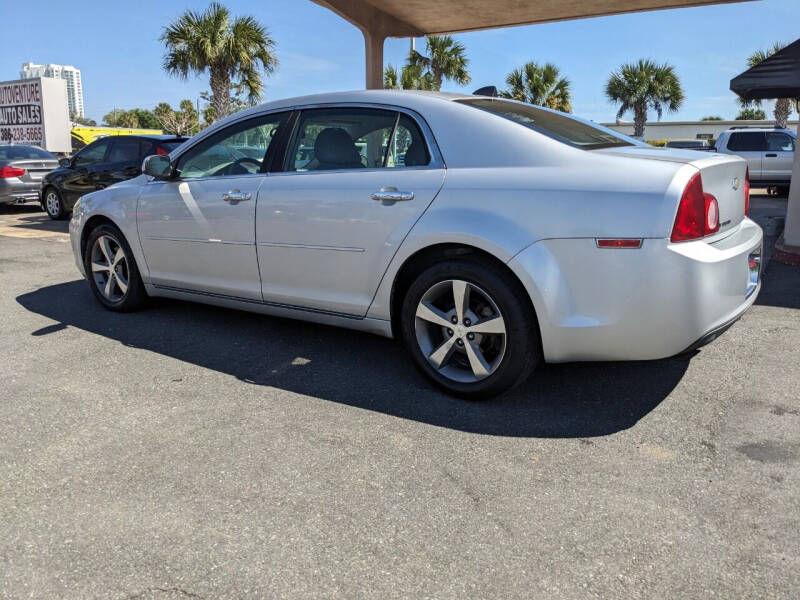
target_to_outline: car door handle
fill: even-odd
[[[399,191],[396,187],[382,187],[380,190],[371,194],[371,198],[377,201],[386,202],[409,201],[414,199],[414,192]]]
[[[768,153],[764,156],[769,157],[777,157],[777,154],[773,153]]]
[[[231,190],[223,194],[222,199],[227,202],[233,205],[237,204],[242,201],[246,201],[251,199],[251,194],[237,190]]]

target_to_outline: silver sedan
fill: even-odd
[[[39,190],[43,176],[58,167],[58,159],[52,154],[36,146],[16,145],[0,146],[0,204],[19,204],[27,202],[39,202]]]
[[[76,261],[98,300],[112,311],[137,309],[148,296],[163,296],[348,327],[401,339],[417,367],[447,392],[471,398],[484,398],[503,393],[530,375],[540,362],[654,359],[674,355],[710,342],[753,304],[760,286],[761,229],[747,217],[749,189],[745,162],[737,157],[652,147],[571,115],[512,101],[476,96],[379,90],[320,95],[273,102],[233,115],[209,128],[167,156],[147,157],[140,177],[82,197],[75,208],[69,230]]]

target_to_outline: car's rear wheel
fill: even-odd
[[[84,254],[84,266],[91,289],[97,299],[108,309],[121,312],[134,310],[143,304],[147,296],[130,247],[119,229],[109,224],[104,224],[92,230],[88,237]]]
[[[790,190],[789,186],[778,186],[776,190],[777,195],[779,196],[788,197],[789,192]]]
[[[43,204],[46,212],[51,219],[58,220],[62,220],[67,218],[68,212],[63,202],[63,199],[59,191],[54,187],[47,187],[44,192]]]
[[[525,298],[525,291],[511,274],[478,261],[454,260],[437,264],[422,272],[411,285],[404,299],[401,315],[401,329],[404,342],[418,368],[448,393],[471,399],[484,399],[507,392],[530,375],[540,360],[541,354],[538,327],[534,314]]]

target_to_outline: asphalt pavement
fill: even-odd
[[[117,314],[102,310],[74,266],[63,223],[54,223],[30,207],[0,208],[0,592],[2,598],[700,598],[798,598],[800,580],[800,268],[770,263],[757,304],[719,340],[688,357],[648,362],[547,365],[515,393],[496,401],[472,404],[439,394],[417,373],[397,343],[364,334],[182,302],[158,301],[139,313]]]

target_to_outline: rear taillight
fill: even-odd
[[[158,155],[167,155],[168,153],[165,149],[159,146],[156,149],[157,156]]]
[[[698,172],[687,184],[680,201],[670,240],[676,242],[698,239],[716,232],[719,228],[719,207],[716,199],[713,195],[703,192],[702,176]]]
[[[749,168],[746,168],[746,175],[744,185],[744,212],[745,216],[749,214],[750,188],[749,175]]]
[[[0,178],[4,178],[19,177],[25,174],[25,169],[16,167],[8,166],[4,166],[0,168]]]

